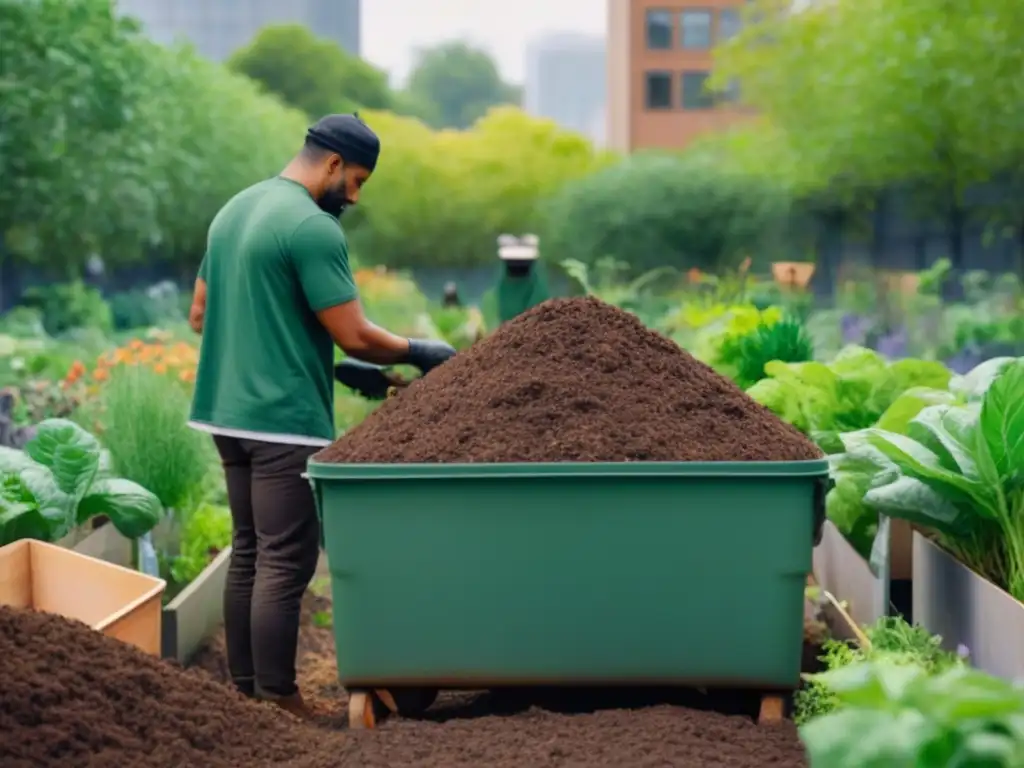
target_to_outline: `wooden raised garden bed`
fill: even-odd
[[[941,636],[944,648],[953,651],[965,645],[972,665],[991,675],[1008,680],[1024,679],[1024,604],[979,575],[920,533],[913,532],[914,570],[913,581],[915,621],[933,634]]]
[[[205,642],[223,623],[223,595],[231,551],[229,547],[220,552],[205,569],[163,608],[163,628],[162,657],[175,659],[185,665]]]
[[[173,658],[185,665],[203,644],[223,624],[223,593],[230,553],[230,548],[220,552],[198,577],[186,586],[163,606],[161,655],[166,658]],[[133,568],[133,543],[121,535],[113,525],[105,524],[93,530],[78,528],[62,540],[60,545],[86,556],[127,568]],[[153,533],[159,540],[165,541],[174,535],[169,522],[164,519]]]
[[[0,548],[0,604],[23,608],[30,608],[79,620],[108,636],[136,646],[145,652],[156,655],[160,650],[161,622],[161,598],[166,585],[164,581],[53,544],[32,540],[20,540]]]

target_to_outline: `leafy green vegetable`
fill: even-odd
[[[38,424],[36,437],[26,445],[25,453],[6,450],[0,451],[0,545],[22,538],[36,538],[49,541],[59,540],[74,527],[97,515],[106,515],[121,534],[131,538],[137,538],[152,529],[161,517],[162,509],[158,499],[143,487],[126,480],[108,477],[100,470],[103,457],[98,440],[79,425],[64,419],[49,419]]]
[[[808,752],[812,768],[916,768],[926,766],[959,766],[963,768],[1016,768],[1024,763],[1024,689],[961,665],[932,676],[922,667],[879,660],[849,665],[814,676],[812,680],[829,688],[841,704],[836,710],[802,725],[799,732]]]
[[[173,581],[177,584],[182,585],[190,583],[203,571],[217,553],[230,545],[232,534],[232,522],[230,511],[224,507],[204,504],[188,514],[183,527],[179,554],[171,560],[170,574]]]
[[[973,400],[962,405],[937,405],[924,408],[910,423],[907,436],[881,429],[869,429],[864,437],[871,447],[883,455],[897,469],[880,468],[864,497],[865,504],[890,517],[905,519],[938,532],[941,543],[963,562],[1018,598],[1024,600],[1024,401],[1024,358],[1005,365],[984,391],[982,376],[960,391]]]
[[[844,448],[838,434],[872,427],[907,392],[914,389],[916,398],[926,398],[925,391],[945,391],[952,375],[941,363],[921,360],[902,360],[891,363],[874,351],[859,346],[847,346],[829,363],[810,362],[800,363],[769,362],[764,367],[767,377],[747,390],[750,396],[770,409],[782,419],[809,435],[828,453],[840,453]],[[913,408],[910,400],[902,405]]]

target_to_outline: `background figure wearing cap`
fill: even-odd
[[[499,239],[498,255],[501,263],[496,290],[498,321],[503,323],[550,298],[543,265],[539,260],[539,239],[533,235],[527,235],[520,239],[507,235],[502,235]]]
[[[224,599],[228,664],[233,681],[244,694],[269,699],[297,715],[309,715],[296,685],[295,665],[301,599],[314,574],[319,554],[319,523],[310,484],[301,477],[309,457],[336,437],[333,408],[335,344],[350,356],[378,364],[409,363],[427,372],[456,353],[445,343],[401,338],[371,323],[363,313],[349,263],[347,241],[337,219],[346,207],[358,202],[361,189],[374,170],[380,151],[378,136],[355,115],[331,115],[309,128],[303,149],[278,176],[243,190],[225,204],[212,222],[195,289],[189,323],[202,337],[190,425],[212,434],[223,463],[233,523],[232,552]]]

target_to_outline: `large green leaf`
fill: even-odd
[[[28,538],[51,542],[51,523],[42,516],[37,506],[30,502],[6,499],[0,494],[0,547],[18,540]]]
[[[925,408],[933,405],[952,404],[955,398],[949,391],[922,386],[915,386],[905,391],[894,400],[883,414],[876,425],[880,429],[901,434],[905,434],[911,421]]]
[[[25,450],[31,458],[51,471],[59,488],[74,499],[81,499],[92,482],[98,470],[101,450],[96,438],[80,426],[67,419],[49,419],[39,423],[35,438],[26,445]]]
[[[82,523],[97,515],[106,515],[121,534],[129,538],[138,538],[153,529],[161,518],[162,508],[156,496],[141,486],[131,481],[123,479],[102,479],[93,484],[78,506],[77,515],[78,522]]]
[[[959,507],[947,498],[924,483],[914,478],[899,475],[893,482],[868,489],[863,497],[864,503],[880,513],[889,517],[906,520],[948,534],[955,535],[969,529],[971,518]]]
[[[1007,357],[991,358],[977,366],[965,375],[953,377],[949,383],[949,391],[966,401],[982,399],[993,383],[1007,367],[1015,362],[1015,358]]]
[[[924,408],[912,422],[912,426],[927,432],[930,439],[921,442],[946,461],[941,462],[948,469],[958,471],[967,478],[978,479],[979,473],[974,452],[979,421],[979,409],[975,406],[967,406],[938,405]],[[917,437],[916,430],[912,430],[909,435]]]
[[[1024,477],[1024,357],[1007,366],[990,387],[983,400],[980,417],[980,428],[999,477],[1005,481],[1011,478],[1018,481]]]
[[[968,478],[943,466],[939,456],[911,438],[879,430],[870,430],[867,439],[899,467],[900,471],[907,476],[918,479],[956,504],[971,504],[981,515],[991,518],[998,517],[999,509],[996,489],[981,481]]]
[[[16,474],[28,467],[34,465],[34,463],[30,456],[23,451],[8,447],[0,446],[0,475],[7,474]]]

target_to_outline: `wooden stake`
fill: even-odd
[[[777,695],[764,695],[761,700],[760,709],[758,717],[758,724],[763,725],[772,725],[780,723],[783,719],[784,715],[784,702],[782,697]]]

